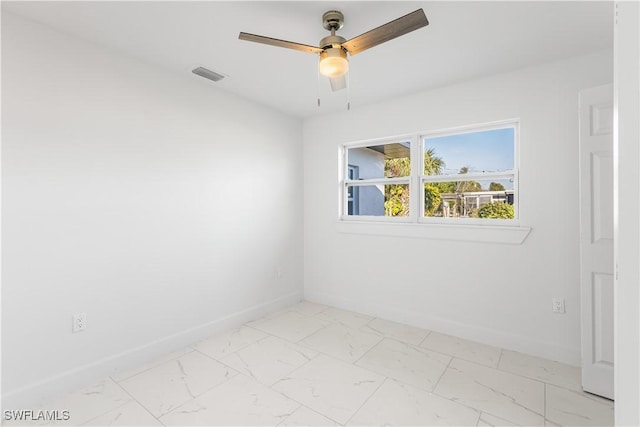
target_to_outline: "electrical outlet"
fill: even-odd
[[[276,277],[277,279],[281,279],[284,275],[284,271],[283,267],[277,267],[276,272]]]
[[[72,322],[72,332],[75,333],[80,332],[86,330],[87,324],[87,317],[86,313],[77,313],[73,315]]]
[[[552,304],[553,313],[562,314],[566,313],[565,312],[565,303],[564,299],[560,298],[553,298],[552,303]]]

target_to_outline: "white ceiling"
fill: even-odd
[[[298,117],[307,117],[346,108],[348,92],[353,108],[414,92],[598,50],[611,48],[613,37],[613,2],[542,1],[526,2],[397,1],[375,2],[353,1],[226,2],[184,1],[99,2],[89,1],[59,2],[3,2],[3,9],[121,52],[192,79],[203,79],[190,73],[193,68],[202,66],[229,76],[220,82],[201,81]],[[425,9],[430,25],[350,58],[350,91],[331,92],[325,77],[317,78],[317,57],[311,54],[238,40],[238,32],[243,31],[314,45],[329,32],[322,28],[321,17],[326,10],[337,9],[345,14],[345,26],[338,33],[348,39],[419,8]],[[318,94],[322,105],[317,107]]]

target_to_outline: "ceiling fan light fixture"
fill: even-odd
[[[348,56],[352,56],[373,47],[386,42],[423,27],[429,24],[423,9],[417,10],[373,29],[351,39],[346,40],[335,32],[343,27],[344,17],[340,11],[332,10],[323,13],[323,27],[332,33],[328,36],[322,38],[318,47],[244,32],[239,33],[238,39],[296,50],[320,55],[318,68],[319,72],[330,79],[331,86],[334,91],[347,87],[345,75],[349,70]]]
[[[323,75],[331,78],[340,77],[346,74],[349,69],[349,65],[346,51],[340,47],[332,47],[324,50],[320,53],[319,72]]]

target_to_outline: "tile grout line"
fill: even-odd
[[[368,323],[358,328],[358,330],[362,330],[363,328],[368,327],[375,332],[363,331],[364,332],[371,333],[383,336],[385,338],[389,338],[397,340],[409,345],[416,347],[420,347],[421,345],[431,333],[433,331],[426,329],[422,328],[388,320],[376,317],[373,317]],[[403,341],[398,338],[392,336],[369,325],[375,320],[379,320],[383,322],[393,323],[402,326],[408,328],[426,332],[425,336],[420,338],[419,342],[415,343],[416,344],[405,341]]]
[[[422,346],[428,338],[429,336],[430,338],[431,334],[433,331],[429,329],[430,330],[425,329],[424,330],[428,331],[427,335],[422,339],[418,345],[419,347],[423,347]],[[426,348],[425,346],[424,348]]]
[[[97,415],[93,417],[78,425],[84,425],[99,417],[103,416],[110,412],[120,408],[127,404],[131,402],[131,399],[111,409]],[[133,399],[128,392],[121,387],[118,383],[108,376],[101,381],[111,381],[119,388],[123,391]],[[91,386],[90,386],[68,393],[65,396],[69,394],[80,392]],[[40,425],[39,423],[35,425]],[[45,405],[40,405],[43,406]]]
[[[193,402],[205,394],[227,383],[232,379],[240,375],[244,375],[242,373],[234,369],[231,369],[236,372],[234,375],[227,377],[221,382],[215,385],[208,388],[204,391],[196,396],[192,396],[189,400],[180,403],[176,406],[167,412],[159,416],[161,417],[156,417],[152,414],[162,425],[165,425],[159,418],[163,417],[170,414],[188,404]],[[142,403],[138,402],[147,412],[150,412]]]
[[[221,334],[213,335],[209,337],[202,340],[197,341],[197,343],[192,344],[191,347],[193,350],[198,352],[208,357],[213,360],[220,362],[220,359],[210,355],[201,350],[196,347],[197,344],[208,340],[214,338],[219,337],[231,332],[238,331],[242,328],[246,327],[269,336],[262,337],[257,339],[242,346],[224,355],[220,358],[226,357],[228,355],[233,354],[250,346],[254,344],[259,341],[266,339],[273,335],[254,327],[249,326],[245,323],[236,328],[230,330]]]
[[[329,420],[337,425],[343,425],[332,418],[314,409],[313,409],[306,405],[302,403],[301,404],[300,408],[297,408],[296,411],[301,408],[304,408],[321,416]],[[291,399],[293,400],[297,402],[295,399]]]
[[[151,414],[150,410],[139,401],[127,390],[121,385],[118,382],[114,381],[115,384],[123,391],[128,395],[131,397],[132,401],[126,403],[134,402],[136,403],[142,408],[157,421],[162,425],[164,425],[164,423],[160,421],[159,417],[156,417],[152,412]],[[99,417],[94,417],[93,419],[86,422],[83,424],[85,424]],[[125,405],[122,405],[117,408],[120,408]]]
[[[400,343],[416,350],[427,350],[439,354],[450,357],[449,361],[434,385],[430,393],[435,396],[437,396],[466,407],[468,406],[461,403],[435,393],[436,388],[438,387],[444,376],[451,367],[452,362],[456,358],[480,367],[493,369],[494,371],[535,382],[543,384],[543,423],[552,421],[547,419],[547,387],[553,386],[581,396],[583,392],[560,385],[548,382],[544,379],[527,376],[523,374],[500,369],[501,361],[504,355],[505,349],[500,348],[500,352],[496,366],[490,366],[470,360],[428,348],[422,347],[434,331],[422,329],[428,333],[417,345],[411,344],[388,336],[384,334],[380,334],[380,340],[368,349],[358,358],[352,362],[348,362],[339,358],[311,348],[310,349],[318,353],[315,356],[294,369],[284,377],[270,385],[263,384],[256,380],[257,383],[280,395],[300,405],[283,420],[278,423],[278,425],[283,423],[289,417],[298,410],[303,407],[335,422],[332,418],[306,406],[302,403],[285,395],[272,387],[283,379],[305,366],[320,355],[336,360],[356,366],[359,368],[381,376],[383,379],[380,384],[364,401],[354,412],[345,424],[349,422],[387,381],[396,381],[404,385],[403,381],[393,379],[385,375],[357,365],[360,361],[383,341],[389,339]],[[230,380],[238,375],[248,376],[223,362],[219,359],[209,355],[195,347],[196,344],[203,341],[221,334],[217,334],[193,344],[186,346],[182,349],[183,353],[164,361],[156,366],[150,367],[118,381],[109,376],[104,379],[113,382],[132,399],[125,402],[120,405],[101,414],[93,417],[83,423],[83,425],[120,408],[130,403],[138,404],[141,407],[159,423],[164,424],[121,385],[130,379],[161,366],[175,361],[193,352],[197,352],[209,359],[225,367],[236,374],[225,379],[220,383],[208,389],[203,393],[179,405],[168,413],[172,412],[186,404],[193,401],[198,397],[205,393],[226,383]],[[296,313],[305,318],[312,319],[326,323],[325,325],[313,332],[297,341],[293,341],[271,333],[247,324],[246,323],[237,328],[246,327],[264,334],[264,336],[224,355],[222,358],[235,354],[259,342],[272,337],[295,346],[307,348],[299,342],[332,325],[339,325],[345,328],[365,333],[370,332],[360,330],[365,327],[378,318],[373,316],[364,324],[357,328],[353,328],[333,318],[325,319],[317,316],[323,313],[333,307],[327,306],[324,309],[313,314],[308,314],[295,310],[287,310],[281,314],[290,313]],[[477,424],[484,413],[500,418],[502,417],[475,408],[468,407],[479,413]],[[598,400],[593,399],[595,403],[600,403]],[[257,319],[251,322],[259,321],[261,319]],[[604,406],[607,402],[601,402]],[[557,375],[562,378],[562,374]]]
[[[265,387],[283,397],[299,404],[300,406],[293,411],[291,415],[295,412],[302,407],[304,407],[330,420],[339,425],[342,425],[336,421],[332,418],[309,407],[302,402],[285,394],[285,393],[273,388],[276,384],[286,377],[277,381],[271,385]],[[299,367],[290,372],[287,376],[291,374],[305,365],[309,363],[319,355],[323,353],[318,352],[318,354],[308,361]],[[280,424],[287,420],[285,419],[278,424]]]
[[[191,347],[191,345],[186,345],[182,350],[184,350],[188,349],[190,350],[181,354],[166,360],[158,364],[139,371],[127,377],[123,378],[119,380],[114,379],[113,376],[117,374],[117,372],[109,376],[109,378],[118,384],[148,371],[184,356],[196,350],[195,348]],[[176,353],[181,350],[177,350],[175,352],[171,352],[167,354],[162,355],[150,361],[146,362],[150,364],[157,360],[161,358],[169,355],[173,353]],[[135,367],[128,369],[128,370],[132,370],[136,368]],[[146,364],[144,363],[141,365],[143,366]]]
[[[320,355],[325,353],[300,345],[296,342],[277,336],[265,331],[255,328],[251,328],[264,333],[269,336],[259,339],[241,348],[227,354],[223,357],[234,354],[251,346],[260,341],[270,338],[275,338],[283,341],[290,345],[303,347],[316,352],[317,354],[286,374],[285,378],[309,363]],[[238,375],[242,375],[253,380],[267,388],[277,393],[302,405],[302,403],[285,395],[272,387],[284,378],[281,378],[272,384],[268,385],[262,383],[256,379],[226,364],[220,360],[214,359],[211,357],[215,361],[224,365],[237,372]],[[242,325],[246,327],[246,324]]]
[[[325,353],[320,351],[316,351],[319,353],[315,357],[305,363],[288,374],[289,375],[296,371],[300,369],[305,365],[311,362],[311,360],[315,359],[321,355],[330,359],[343,363],[348,364],[378,376],[383,377],[381,383],[345,423],[340,423],[335,420],[331,417],[326,415],[311,408],[308,408],[315,412],[329,419],[338,425],[345,426],[348,422],[360,409],[381,386],[390,378],[385,375],[374,371],[370,369],[353,364],[331,355]],[[288,396],[282,392],[272,388],[270,385],[269,388],[287,398],[306,406],[302,403],[295,399]],[[273,384],[273,385],[277,384],[280,380]]]
[[[234,372],[229,372],[230,376],[225,376],[224,381],[207,388],[201,393],[195,396],[193,396],[187,401],[179,403],[176,407],[157,417],[144,405],[139,401],[121,385],[117,383],[115,383],[129,395],[142,407],[161,423],[163,425],[159,418],[169,414],[189,403],[193,402],[201,396],[216,388],[225,384],[237,376],[242,374],[241,372],[208,355],[203,353],[197,349],[193,351],[199,353],[204,357],[212,361],[221,365],[229,371],[229,370]],[[168,363],[177,361],[178,358],[165,362]],[[191,353],[190,352],[180,357],[182,357]]]
[[[257,341],[271,337],[281,339],[286,341],[290,343],[295,343],[285,338],[275,335],[272,333],[263,330],[254,326],[252,326],[247,324],[243,324],[242,326],[247,327],[264,334],[268,335],[267,337],[263,337]],[[236,353],[235,352],[245,348],[249,346],[247,345],[228,354]],[[254,343],[257,342],[256,340]]]
[[[451,361],[454,359],[462,360],[462,361],[473,364],[477,367],[488,369],[504,374],[510,375],[518,378],[539,383],[543,386],[543,390],[546,390],[546,383],[539,380],[535,380],[516,374],[510,372],[502,371],[496,368],[469,361],[464,359],[453,357]],[[529,407],[523,407],[527,410],[542,417],[544,422],[546,418],[544,412],[545,412],[544,401],[543,402],[543,409],[542,413],[537,412]],[[455,401],[445,396],[443,396],[436,392],[434,386],[433,394],[441,397],[455,402]],[[493,415],[490,413],[477,408],[471,408],[478,411],[487,413]],[[499,418],[505,418],[502,416],[494,415],[495,416]],[[445,375],[443,373],[440,379]],[[455,403],[461,403],[460,401]],[[464,406],[468,405],[463,404]],[[440,381],[439,379],[438,385]],[[449,367],[446,368],[449,369]]]
[[[435,350],[431,348],[423,347],[418,347],[418,349],[424,350],[439,354],[445,356],[453,358],[467,362],[473,363],[479,366],[485,366],[483,367],[493,368],[490,366],[484,365],[480,363],[470,360],[466,359],[462,357],[447,353],[444,352],[439,350]]]
[[[367,326],[372,322],[376,320],[376,319],[380,319],[377,317],[372,317],[372,319],[371,319],[364,325],[361,327]]]
[[[383,342],[386,337],[382,336],[379,341],[378,341],[374,344],[368,349],[359,357],[350,364],[352,364],[359,367],[362,367],[356,364],[361,360],[375,348]]]
[[[455,356],[446,353],[442,353],[438,351],[435,351],[431,349],[425,349],[427,350],[450,357],[450,359],[445,369],[438,379],[438,380],[434,386],[432,391],[435,390],[435,389],[444,375],[444,374],[449,367]],[[427,338],[430,334],[433,331],[428,331],[427,337],[426,335],[421,341],[419,345],[418,343],[418,348],[414,345],[397,340],[393,339],[395,341],[400,342],[403,344],[415,349],[416,347],[419,351],[423,349],[420,345],[425,342]],[[350,363],[359,366],[355,364],[360,360],[383,340],[388,337],[385,336],[381,334],[382,335],[380,341],[374,345],[369,349],[359,358],[352,362]],[[477,363],[472,361],[467,361],[486,368],[492,368],[492,369],[497,371],[498,370],[496,366],[489,366]],[[344,327],[351,329],[348,325],[344,325],[343,323],[335,321],[334,319],[330,319],[329,321],[335,324],[341,325]],[[478,419],[479,421],[481,411],[475,408],[470,408],[469,406],[469,408],[474,410],[474,411],[478,412]],[[322,354],[329,357],[334,358],[336,357],[334,357],[325,353],[319,350],[319,354]],[[451,399],[446,398],[433,393],[435,395],[447,399],[445,400],[451,401]],[[502,355],[502,349],[499,357],[498,364]],[[367,324],[361,326],[365,326],[373,320],[375,319],[375,318],[370,320]],[[380,374],[374,371],[372,371],[371,372],[375,373],[379,375]],[[385,376],[387,380],[389,378],[384,375],[382,376]],[[339,358],[335,360],[341,360]],[[365,368],[364,369],[371,371]],[[460,404],[458,403],[460,402],[455,402],[456,403]],[[355,330],[359,330],[361,329],[357,329]],[[466,359],[462,359],[460,360],[464,360]],[[361,406],[358,410],[360,410]]]
[[[332,326],[331,321],[329,324],[325,325],[318,329],[306,335],[300,339],[294,342],[293,341],[289,341],[292,342],[294,344],[298,344],[302,341],[323,330],[329,327],[330,326]]]
[[[121,408],[126,405],[132,402],[131,400],[128,401],[121,404],[116,407],[94,416],[88,420],[85,421],[81,424],[77,424],[80,426],[84,426],[88,423],[111,412]],[[50,425],[56,425],[54,424],[44,424],[45,426]],[[39,424],[34,424],[37,425],[41,425]],[[144,408],[145,410],[146,412],[146,408]]]
[[[296,344],[323,329],[324,329],[332,324],[341,324],[332,319],[328,320],[315,317],[325,311],[331,307],[327,307],[326,309],[320,312],[316,313],[312,315],[308,315],[299,312],[295,310],[289,310],[282,313],[276,317],[276,318],[284,314],[289,313],[295,313],[300,315],[308,319],[313,319],[317,320],[321,322],[326,322],[327,324],[295,341],[276,335],[272,333],[251,325],[243,324],[243,326],[246,326],[258,331],[269,335],[278,338],[282,339],[293,344]],[[251,321],[252,322],[260,321],[262,318]]]
[[[218,385],[220,385],[226,382],[236,376],[244,374],[246,377],[246,374],[245,374],[236,368],[227,364],[224,361],[216,359],[211,356],[204,353],[196,349],[195,351],[196,351],[204,356],[230,370],[235,372],[237,374],[230,377]],[[216,385],[202,394],[203,394],[216,387],[218,386]],[[234,354],[236,353],[234,352],[230,353],[229,354],[229,355]],[[248,347],[243,347],[243,349],[249,347],[247,346]]]
[[[304,315],[309,318],[313,318],[324,321],[328,321],[328,324],[306,336],[297,341],[293,342],[283,338],[257,328],[252,328],[271,336],[284,340],[295,345],[300,345],[299,342],[327,327],[332,325],[341,325],[346,328],[352,329],[363,332],[369,332],[360,330],[368,325],[377,318],[375,317],[371,318],[368,322],[362,325],[358,328],[352,328],[348,325],[334,319],[318,319],[317,314],[323,313],[325,311],[329,309],[327,308],[322,311],[309,315],[295,311],[299,314]],[[497,371],[513,375],[522,378],[531,380],[542,383],[545,391],[545,399],[543,413],[544,413],[543,417],[546,421],[546,389],[547,383],[544,381],[537,378],[532,378],[512,372],[506,371],[499,369],[500,363],[504,353],[504,349],[501,348],[499,357],[496,366],[490,366],[484,365],[470,360],[464,359],[460,359],[466,361],[487,368],[485,367],[491,368]],[[444,375],[449,368],[455,356],[435,350],[427,349],[428,350],[451,357],[447,366],[443,372],[434,386],[433,391],[436,388]],[[361,368],[360,366],[356,365],[358,361],[359,361],[384,340],[388,336],[381,334],[380,340],[366,351],[363,355],[351,363],[352,364]],[[420,342],[417,346],[418,348],[422,349],[422,345],[426,341],[433,331],[429,330],[424,330],[428,333]],[[313,350],[321,354],[337,360],[341,360],[343,359],[336,358],[321,351]],[[416,347],[416,345],[411,345],[411,344],[400,341],[404,344],[408,345],[411,347]],[[293,372],[298,369],[310,362],[308,361],[301,366],[292,371]],[[470,408],[477,411],[481,414],[483,412],[474,408]],[[389,378],[385,376],[385,382]],[[564,389],[567,387],[558,386]],[[575,391],[570,389],[566,389],[570,391]],[[440,396],[434,393],[432,393],[435,395]],[[357,410],[359,411],[362,406]],[[367,400],[374,394],[372,394]],[[370,369],[363,368],[367,370]],[[370,371],[376,373],[378,372]],[[480,414],[478,419],[480,419]],[[246,346],[242,348],[246,348]],[[235,351],[239,351],[239,349]],[[378,388],[382,386],[380,385]]]
[[[513,424],[514,426],[517,425],[516,423],[507,419],[503,416],[496,415],[495,413],[484,410],[480,410],[473,408],[470,407],[466,405],[462,404],[463,405],[472,409],[476,409],[474,410],[480,411],[481,417],[483,413],[484,414],[492,416],[496,418],[498,418]]]
[[[446,372],[449,368],[454,358],[452,355],[451,358],[447,364],[447,365],[432,388],[431,393],[436,394],[435,391],[441,380],[444,376]],[[443,396],[441,396],[441,397],[451,400]]]
[[[382,375],[384,378],[381,382],[379,386],[374,390],[352,414],[343,425],[347,425],[351,420],[362,408],[371,398],[389,379],[389,377]]]
[[[299,404],[300,405],[285,418],[280,421],[275,427],[278,427],[282,425],[282,423],[283,423],[303,406],[301,403],[294,400],[291,400]],[[271,390],[270,387],[269,389]]]
[[[502,368],[500,368],[500,363],[504,353],[504,351],[512,351],[510,350],[502,349],[502,350],[498,365],[497,370],[531,380],[543,383],[544,384],[560,388],[567,391],[580,394],[584,391],[580,389],[573,388],[564,384],[561,384],[554,382],[538,377],[533,374],[522,373],[516,372]],[[548,359],[540,358],[536,356],[533,356],[534,357],[542,360],[569,366],[573,368],[573,365],[570,365]],[[525,355],[526,356],[532,356],[526,353],[522,353],[513,351],[512,352]],[[564,378],[568,378],[562,374],[557,374],[557,377]],[[598,398],[602,398],[599,395]]]

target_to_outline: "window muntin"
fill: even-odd
[[[349,212],[349,216],[395,217],[407,217],[410,215],[409,190],[409,184],[388,184],[366,185],[359,184],[357,185],[347,185],[347,192],[356,195],[358,209]]]
[[[471,129],[461,133],[454,132],[421,137],[424,161],[424,174],[419,178],[423,190],[422,205],[422,218],[511,220],[517,218],[515,156],[517,126],[515,123],[502,127],[487,129]]]
[[[386,178],[409,177],[411,173],[411,167],[410,163],[411,155],[411,145],[410,141],[398,141],[371,145],[351,147],[346,149],[346,155],[347,165],[358,169],[358,179],[375,179]]]
[[[347,186],[347,215],[359,215],[359,186]],[[359,167],[355,165],[348,165],[348,179],[354,181],[359,179]]]
[[[518,216],[517,148],[518,126],[517,121],[507,121],[485,126],[477,126],[412,136],[400,140],[344,145],[344,170],[342,219],[381,220],[407,222],[496,224],[513,225]],[[354,167],[358,174],[354,175]]]
[[[373,217],[377,218],[386,217],[402,217],[406,218],[410,216],[411,176],[411,141],[398,140],[368,145],[353,146],[345,149],[346,176],[345,183],[345,205],[343,210],[347,217]]]

